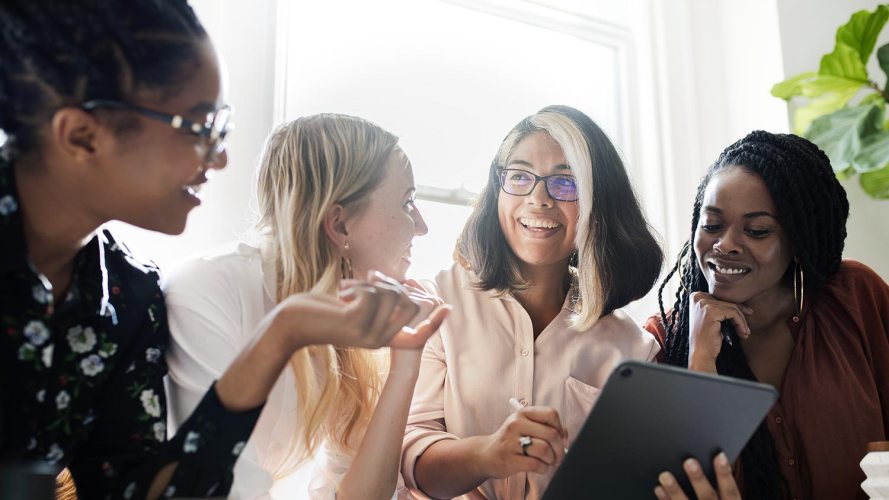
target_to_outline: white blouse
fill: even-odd
[[[276,304],[274,263],[269,252],[260,246],[243,243],[232,243],[213,253],[188,261],[174,270],[164,284],[172,340],[167,355],[169,370],[168,390],[171,433],[188,417],[212,382],[220,377],[234,359],[255,338],[257,325]],[[275,497],[274,483],[296,467],[301,443],[295,443],[298,404],[293,372],[288,366],[281,374],[271,392],[251,437],[235,468],[230,499],[263,499]],[[336,488],[351,463],[351,457],[324,443],[310,468],[312,478],[307,490],[296,491],[299,497],[334,499]],[[294,491],[290,489],[286,493],[291,496]]]

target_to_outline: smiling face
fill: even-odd
[[[121,137],[113,155],[105,161],[96,181],[103,194],[94,200],[94,209],[104,220],[117,219],[143,228],[171,234],[181,233],[184,229],[188,213],[202,202],[196,193],[207,179],[207,170],[224,168],[228,159],[224,152],[212,165],[205,162],[207,151],[205,140],[161,121],[136,114],[140,129]],[[162,91],[149,91],[139,95],[133,103],[143,107],[182,117],[200,124],[205,123],[207,114],[221,106],[221,81],[219,65],[214,49],[208,38],[199,42],[194,61],[173,96],[165,96]]]
[[[355,277],[363,278],[369,270],[377,270],[400,281],[404,280],[411,261],[411,245],[414,237],[426,234],[428,230],[424,220],[414,203],[416,189],[410,162],[402,150],[396,146],[384,167],[386,174],[380,183],[357,208],[356,212],[347,223],[349,251]]]
[[[519,258],[520,268],[547,267],[559,268],[562,273],[575,249],[576,226],[578,215],[577,203],[553,200],[547,192],[544,182],[540,180],[528,196],[515,196],[500,190],[498,200],[498,216],[501,229],[511,250]],[[561,147],[544,132],[533,132],[520,141],[503,167],[520,169],[542,176],[572,173]]]
[[[712,177],[704,193],[699,223],[694,236],[694,247],[700,268],[709,286],[709,292],[718,299],[739,304],[765,300],[777,305],[779,297],[789,292],[781,280],[794,257],[788,237],[778,221],[775,205],[762,178],[739,167],[731,166],[721,171]]]

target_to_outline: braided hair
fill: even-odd
[[[846,225],[849,209],[846,193],[836,178],[827,156],[813,143],[794,135],[754,131],[724,150],[715,163],[711,165],[698,187],[693,209],[690,240],[681,251],[676,263],[659,288],[658,294],[661,316],[666,332],[666,359],[669,364],[687,367],[689,351],[689,297],[692,292],[709,290],[704,276],[698,265],[692,241],[699,222],[704,193],[714,175],[727,167],[739,167],[762,178],[776,207],[778,221],[787,235],[799,266],[805,274],[806,292],[817,292],[839,268],[846,235]],[[745,495],[751,498],[786,498],[787,485],[778,465],[774,440],[763,422],[740,455]],[[733,327],[729,324],[734,345],[724,342],[715,364],[719,374],[750,380],[755,379]],[[665,286],[674,275],[679,275],[680,283],[672,310],[669,314],[665,311],[662,297]],[[783,279],[792,281],[793,265],[789,267]]]
[[[77,105],[92,99],[127,100],[142,90],[160,90],[164,99],[175,93],[177,84],[188,77],[192,62],[197,60],[197,42],[206,38],[206,32],[185,0],[3,0],[0,4],[0,127],[8,139],[0,152],[14,158],[39,148],[39,130],[60,107]],[[136,122],[131,117],[128,121],[117,120],[108,123],[118,134],[133,129]]]

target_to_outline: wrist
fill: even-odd
[[[690,370],[708,373],[717,373],[716,364],[716,359],[713,357],[692,354],[689,358],[688,367]]]
[[[392,348],[390,351],[390,361],[388,375],[389,379],[397,379],[415,383],[418,378],[422,355],[422,350],[416,350],[396,349]]]
[[[293,304],[289,304],[285,308],[282,303],[272,311],[266,329],[262,334],[263,339],[268,337],[274,348],[280,349],[280,352],[287,353],[288,356],[294,352],[311,344],[309,340],[305,338],[304,329],[300,327],[301,323],[300,318],[302,315],[298,307]]]

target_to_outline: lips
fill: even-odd
[[[748,266],[736,262],[714,261],[707,261],[707,266],[711,271],[717,283],[733,283],[742,279],[752,271]]]

